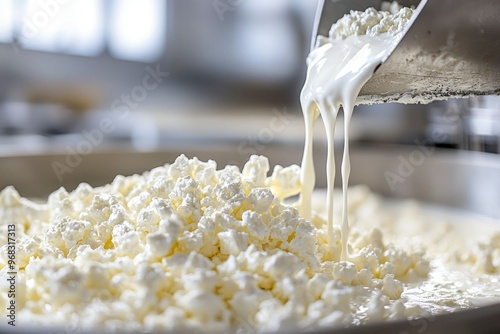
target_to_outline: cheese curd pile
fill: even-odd
[[[275,168],[268,178],[269,162],[264,156],[252,156],[241,171],[234,165],[218,170],[215,161],[204,162],[180,155],[175,162],[139,175],[117,176],[111,184],[96,189],[84,183],[71,193],[62,188],[51,194],[47,203],[38,204],[21,197],[11,186],[0,192],[0,222],[16,223],[18,279],[18,320],[21,325],[42,324],[52,326],[71,324],[81,329],[130,330],[191,330],[214,331],[244,329],[249,331],[278,330],[359,324],[375,320],[425,316],[428,312],[416,305],[407,306],[401,297],[406,285],[399,280],[405,278],[424,279],[429,273],[429,262],[421,250],[405,250],[384,242],[381,232],[375,229],[353,232],[350,242],[351,261],[339,261],[341,245],[340,229],[336,228],[333,249],[327,245],[325,221],[316,215],[311,221],[304,220],[293,206],[285,204],[283,200],[298,193],[300,168],[296,166]],[[0,252],[1,284],[5,284],[7,268],[6,246]],[[0,294],[0,308],[6,308],[6,294]],[[6,245],[6,234],[1,232],[0,243]]]
[[[332,39],[344,39],[350,36],[358,36],[363,35],[376,36],[385,33],[394,35],[402,31],[411,18],[414,12],[414,8],[400,6],[396,1],[391,3],[387,2],[382,2],[382,10],[379,11],[371,7],[363,11],[358,11],[352,10],[331,26],[328,36]]]
[[[500,302],[500,221],[451,208],[431,205],[411,200],[388,200],[370,191],[368,187],[360,185],[349,188],[349,219],[353,226],[350,243],[368,230],[375,228],[381,230],[385,242],[396,245],[401,249],[425,249],[426,256],[430,261],[430,270],[426,278],[408,275],[399,278],[404,284],[404,291],[400,299],[406,307],[419,306],[432,315],[479,307]],[[313,210],[322,217],[326,217],[325,199],[326,190],[316,190],[313,196]],[[339,221],[343,212],[336,206],[335,221]],[[342,193],[338,190],[335,194],[336,203],[342,198]],[[355,261],[355,254],[348,261]]]
[[[500,221],[460,210],[426,204],[413,200],[388,200],[373,192],[366,185],[357,185],[349,188],[349,201],[348,214],[355,228],[355,232],[376,228],[382,231],[385,242],[425,249],[428,258],[437,259],[451,270],[465,270],[473,275],[500,275]],[[323,189],[319,189],[314,192],[312,200],[314,212],[325,220],[326,216],[325,198],[327,192]],[[337,203],[341,201],[342,195],[340,190],[336,190],[334,196]],[[335,213],[336,222],[341,218],[341,208],[337,205]]]

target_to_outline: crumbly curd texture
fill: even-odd
[[[349,213],[355,223],[350,238],[350,260],[339,261],[341,245],[340,229],[336,228],[333,249],[327,245],[325,221],[318,214],[310,221],[304,220],[293,206],[284,203],[284,198],[298,194],[300,168],[295,165],[287,167],[276,166],[270,177],[268,158],[253,155],[241,171],[234,165],[218,170],[215,161],[204,162],[181,155],[175,162],[137,176],[117,176],[111,184],[96,188],[83,183],[69,194],[63,187],[49,195],[47,203],[38,204],[22,197],[10,186],[0,193],[1,244],[5,246],[7,222],[16,224],[18,279],[18,320],[20,325],[73,326],[80,329],[97,329],[110,331],[139,330],[183,330],[220,331],[227,330],[266,331],[354,325],[372,321],[420,317],[432,314],[434,309],[422,307],[405,297],[405,291],[416,285],[404,282],[426,281],[431,268],[429,260],[422,249],[405,248],[385,242],[374,217],[383,217],[376,196],[363,187],[352,190]],[[499,245],[495,245],[490,253],[495,266],[486,270],[500,271]],[[6,246],[0,249],[1,277],[7,276]],[[6,294],[0,294],[0,308],[6,308]],[[470,255],[466,261],[478,262]]]
[[[413,15],[414,9],[401,6],[395,1],[391,3],[384,2],[381,10],[379,11],[371,7],[363,11],[358,11],[352,10],[331,26],[328,36],[332,39],[344,39],[350,36],[358,36],[363,35],[376,36],[385,33],[395,35],[403,30]]]

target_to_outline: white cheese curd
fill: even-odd
[[[340,228],[333,226],[333,243],[328,245],[327,226],[324,216],[324,193],[315,192],[312,221],[305,220],[294,207],[284,203],[275,194],[296,195],[300,187],[292,187],[284,179],[297,180],[300,174],[299,166],[279,167],[268,177],[269,165],[266,157],[252,156],[241,172],[235,165],[218,170],[214,161],[203,162],[181,156],[175,162],[139,175],[117,176],[111,184],[96,188],[83,184],[70,193],[62,188],[51,194],[46,204],[36,204],[22,197],[10,186],[0,193],[0,221],[15,222],[17,231],[18,297],[18,324],[22,327],[37,324],[54,327],[71,325],[76,328],[115,331],[191,330],[216,331],[244,329],[248,331],[300,329],[313,329],[319,327],[357,325],[373,321],[412,318],[477,306],[499,296],[497,292],[488,293],[495,283],[478,273],[500,273],[500,244],[497,236],[475,248],[463,258],[455,258],[453,248],[448,249],[449,256],[430,261],[419,243],[387,243],[384,236],[396,241],[393,231],[409,222],[426,230],[429,218],[410,204],[391,209],[364,186],[350,189],[349,217],[354,223],[349,239],[350,261],[340,261],[342,242]],[[6,233],[1,233],[0,284],[4,285],[7,271]],[[459,262],[478,271],[474,277],[465,271],[453,271],[444,266]],[[456,276],[469,287],[456,290]],[[7,295],[0,294],[0,307],[6,307]],[[452,227],[437,229],[443,238]],[[439,298],[435,298],[431,289],[440,289]],[[337,210],[334,218],[340,218],[341,212]]]
[[[344,16],[331,27],[329,34],[329,38],[333,40],[338,39],[344,39],[350,36],[356,36],[365,35],[376,36],[385,33],[392,35],[400,33],[408,23],[412,16],[414,11],[412,8],[404,7],[400,6],[397,2],[387,3],[386,1],[384,10],[378,11],[373,8],[369,8],[364,11],[352,11]]]
[[[61,188],[50,195],[46,204],[36,204],[22,197],[10,186],[0,193],[0,221],[16,222],[18,243],[19,289],[24,292],[18,300],[19,323],[26,326],[38,323],[51,326],[65,325],[69,320],[82,329],[130,330],[185,329],[208,330],[226,330],[240,327],[272,330],[362,323],[369,320],[367,315],[354,310],[383,297],[387,306],[400,297],[404,287],[398,279],[414,271],[422,261],[427,265],[424,254],[400,251],[410,261],[389,262],[384,254],[394,248],[383,243],[379,231],[367,232],[364,243],[357,243],[352,250],[360,254],[356,263],[338,261],[341,254],[326,246],[326,224],[316,216],[311,223],[300,216],[297,209],[283,203],[275,194],[296,195],[299,187],[294,186],[301,170],[296,166],[275,168],[273,174],[268,177],[268,159],[254,155],[241,171],[232,165],[218,171],[213,161],[203,162],[181,156],[174,163],[145,173],[128,177],[117,176],[111,184],[95,189],[84,183],[71,193]],[[2,240],[0,263],[2,277],[7,273],[6,240]],[[340,231],[335,228],[337,250],[341,248]],[[0,307],[6,307],[6,297],[3,293],[0,297]],[[427,270],[419,270],[414,274],[425,278]],[[401,317],[408,315],[402,305]]]

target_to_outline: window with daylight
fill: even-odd
[[[12,42],[13,24],[13,6],[11,0],[0,0],[0,43],[8,43]]]
[[[11,43],[15,41],[18,47],[29,50],[84,56],[99,56],[107,50],[114,58],[144,62],[154,61],[160,56],[164,48],[166,31],[166,0],[74,0],[70,1],[50,0],[0,0],[0,43]]]
[[[121,0],[119,1],[114,1],[111,10],[109,40],[109,48],[112,55],[122,59],[135,60],[153,61],[159,57],[163,51],[165,36],[165,27],[166,1],[162,0]]]

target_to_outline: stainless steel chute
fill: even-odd
[[[373,76],[362,89],[357,100],[357,104],[385,103],[383,102],[423,103],[439,99],[463,97],[474,95],[500,95],[500,1],[496,0],[400,0],[399,3],[406,6],[416,6],[416,14],[400,43],[386,60],[378,67]],[[382,0],[320,0],[313,35],[313,44],[317,35],[327,36],[331,25],[351,10],[364,10],[370,7],[380,9]]]

